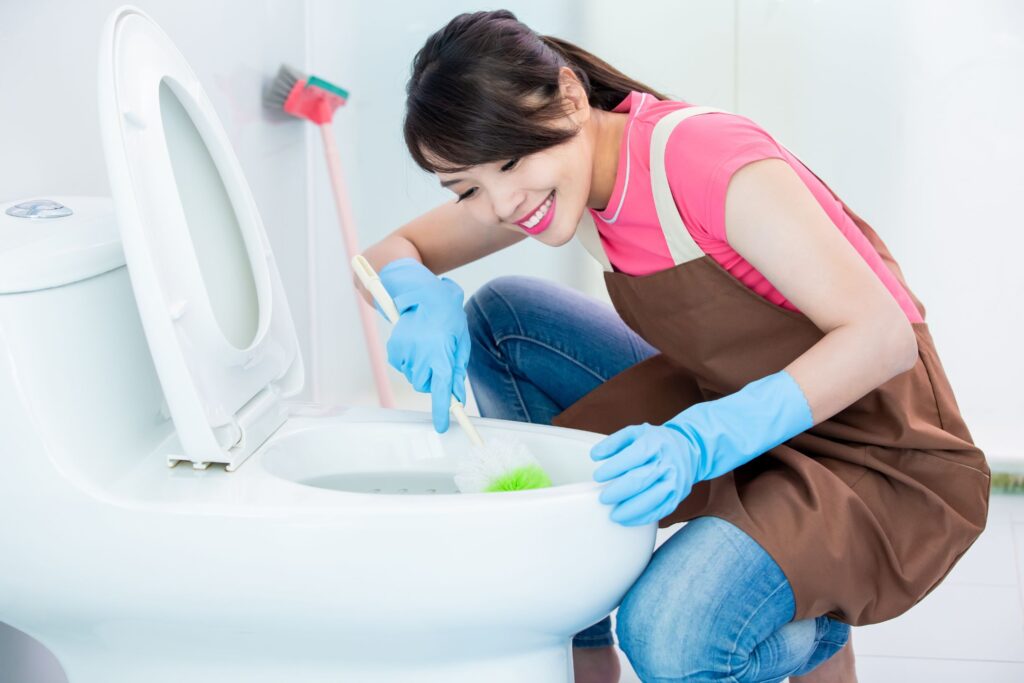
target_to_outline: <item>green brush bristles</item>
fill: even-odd
[[[539,465],[534,464],[517,468],[495,479],[485,490],[485,492],[516,491],[549,487],[553,484],[548,476]]]
[[[509,492],[551,487],[553,483],[536,458],[532,456],[524,444],[513,438],[499,436],[488,439],[485,445],[473,446],[460,459],[454,477],[456,486],[461,493]]]

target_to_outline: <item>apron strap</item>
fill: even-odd
[[[593,217],[589,208],[585,208],[577,228],[576,235],[580,243],[586,250],[602,267],[605,272],[612,272],[613,269],[603,248],[599,234]]]
[[[728,113],[723,110],[711,107],[693,106],[672,111],[657,122],[653,130],[650,149],[651,184],[658,218],[674,263],[676,265],[705,256],[693,239],[677,208],[669,185],[664,161],[668,140],[675,127],[691,116],[715,112]],[[598,230],[590,210],[585,208],[575,234],[588,253],[609,273],[613,270],[602,244]]]
[[[669,138],[675,127],[692,116],[717,112],[727,113],[722,110],[710,107],[689,107],[672,111],[657,122],[652,133],[650,152],[651,185],[658,218],[674,264],[676,265],[700,258],[705,255],[693,239],[682,218],[673,197],[667,176],[665,156]]]

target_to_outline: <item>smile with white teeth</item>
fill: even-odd
[[[519,224],[527,228],[532,228],[545,216],[552,203],[554,191],[552,192],[545,201],[531,217],[526,221]]]

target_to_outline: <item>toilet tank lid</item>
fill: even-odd
[[[21,293],[56,287],[80,281],[126,265],[116,222],[113,203],[110,197],[49,195],[0,202],[0,295]]]

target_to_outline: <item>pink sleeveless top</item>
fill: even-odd
[[[696,245],[742,283],[775,305],[798,311],[773,285],[727,243],[724,221],[726,189],[733,174],[747,163],[768,158],[783,159],[793,168],[832,221],[894,296],[911,322],[923,321],[909,296],[875,250],[825,186],[792,155],[757,124],[743,116],[726,113],[713,113],[690,118],[671,133],[666,152],[666,173],[678,209]],[[605,252],[614,268],[629,275],[644,275],[671,268],[674,264],[657,217],[650,177],[650,145],[654,125],[669,112],[694,105],[678,101],[660,101],[648,93],[634,91],[612,111],[630,114],[621,142],[619,162],[614,187],[605,211],[591,211]]]

